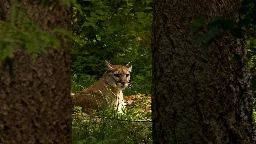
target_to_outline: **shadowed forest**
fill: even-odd
[[[150,0],[62,0],[10,1],[0,0],[0,137],[0,144],[17,143],[31,143],[116,144],[202,144],[206,143],[227,144],[233,143],[250,144],[256,143],[255,121],[256,115],[255,109],[256,81],[256,2],[252,0],[246,0],[230,2],[214,0],[191,1],[183,0],[178,1]],[[120,113],[112,109],[96,111],[92,114],[86,114],[81,106],[74,105],[72,95],[79,93],[93,84],[99,82],[105,74],[110,71],[106,60],[115,65],[125,65],[130,62],[132,66],[129,84],[123,91],[125,105]]]
[[[72,30],[76,37],[75,42],[72,47],[72,53],[71,51],[72,61],[71,67],[72,73],[72,92],[78,92],[88,87],[101,78],[106,70],[105,60],[109,61],[113,64],[123,65],[131,61],[132,63],[132,71],[130,83],[131,87],[124,90],[124,99],[128,95],[130,104],[123,115],[119,115],[115,113],[109,113],[105,112],[100,115],[107,118],[101,119],[99,124],[95,124],[95,117],[89,120],[73,119],[73,143],[97,143],[101,142],[106,143],[152,143],[152,129],[151,124],[150,97],[152,81],[151,36],[152,14],[152,0],[134,1],[105,1],[77,1],[81,6],[81,10],[74,9],[72,17]],[[81,115],[80,107],[76,107],[76,114]]]

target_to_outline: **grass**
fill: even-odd
[[[81,118],[74,118],[73,123],[73,143],[78,144],[95,144],[99,143],[106,144],[121,144],[119,143],[126,144],[147,144],[152,143],[151,132],[151,123],[139,122],[133,122],[129,117],[118,115],[113,116],[113,115],[110,117],[103,117],[99,118],[89,117],[83,119]]]
[[[149,95],[146,95],[150,89],[150,85],[145,82],[136,80],[138,81],[133,81],[133,87],[130,89],[126,89],[124,93],[126,95],[135,94],[136,98],[136,101],[130,105],[124,110],[124,114],[118,114],[111,111],[106,111],[99,114],[101,118],[92,116],[88,116],[81,112],[81,107],[75,107],[75,114],[73,119],[72,134],[73,140],[73,144],[152,144],[152,134],[151,115],[151,111],[148,111],[148,106],[150,106]],[[73,77],[72,82],[72,92],[80,91],[89,86],[98,80],[94,77],[86,75],[81,78]],[[254,120],[256,120],[256,116],[255,107],[253,112]],[[147,93],[145,94],[139,94],[138,92]]]
[[[149,96],[146,94],[138,94],[138,93],[133,96],[136,100],[131,104],[124,109],[124,114],[119,114],[109,110],[104,112],[98,113],[99,117],[91,116],[86,115],[82,112],[80,107],[74,107],[75,111],[72,124],[72,132],[73,144],[152,144],[152,135],[151,112],[149,109],[150,103]],[[87,76],[81,78],[73,77],[72,82],[72,92],[77,92],[89,86],[96,81],[97,81],[95,77]],[[144,87],[151,87],[143,85],[141,87],[135,84],[136,87],[133,86],[130,90],[129,88],[126,93],[134,94]],[[132,102],[135,99],[131,99]],[[142,82],[136,82],[139,83],[144,83]]]

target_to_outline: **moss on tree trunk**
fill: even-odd
[[[30,54],[21,47],[16,49],[15,55],[10,60],[13,65],[12,69],[13,75],[9,74],[8,67],[3,68],[4,62],[0,67],[0,143],[8,144],[27,143],[25,144],[39,143],[46,144],[53,143],[68,144],[72,143],[71,125],[72,119],[72,109],[70,95],[70,55],[69,44],[64,40],[59,51],[50,49],[46,55],[39,55],[37,59],[33,60]],[[49,31],[55,28],[69,29],[70,25],[67,7],[55,2],[55,4],[46,6],[40,5],[35,1],[31,3],[27,1],[22,1],[25,9],[32,19],[45,31]],[[2,8],[1,14],[6,14],[0,18],[7,21],[10,17],[9,13],[10,7],[15,1],[0,0]]]
[[[209,48],[201,48],[192,44],[196,33],[187,26],[200,16],[204,16],[209,20],[215,17],[221,16],[229,18],[238,18],[236,12],[240,5],[240,0],[231,1],[229,0],[198,0],[194,1],[188,0],[171,1],[159,0],[153,1],[153,35],[152,42],[153,64],[153,79],[152,100],[153,122],[153,139],[156,144],[216,144],[229,144],[233,143],[250,144],[255,143],[254,127],[252,115],[252,95],[250,87],[250,77],[247,66],[245,47],[245,39],[237,39],[227,33],[220,33]]]

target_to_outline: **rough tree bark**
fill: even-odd
[[[192,44],[195,37],[195,32],[187,27],[199,16],[204,16],[209,20],[215,17],[221,16],[231,18],[237,18],[236,10],[240,7],[240,0],[168,0],[154,0],[153,5],[153,35],[152,42],[153,64],[153,82],[152,95],[153,127],[153,142],[159,144],[219,144],[251,144],[255,143],[255,132],[252,114],[252,95],[250,87],[250,77],[247,66],[244,39],[237,39],[226,33],[222,33],[217,37],[209,48],[201,48]]]
[[[68,144],[72,143],[71,125],[72,117],[71,118],[72,110],[70,95],[70,55],[69,44],[63,40],[61,50],[58,51],[50,49],[48,55],[41,55],[34,61],[28,53],[22,49],[18,49],[12,59],[13,65],[13,77],[6,68],[0,67],[0,144],[11,144],[25,143],[23,144],[40,143],[44,144],[55,143]],[[70,25],[67,7],[59,3],[54,2],[55,5],[48,6],[38,5],[36,1],[29,2],[25,0],[23,2],[28,13],[43,30],[48,31],[56,28],[69,29]],[[1,10],[6,16],[1,16],[1,20],[8,19],[9,15],[8,14],[11,5],[15,3],[15,0],[10,1],[0,0]]]

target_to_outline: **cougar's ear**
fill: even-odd
[[[111,63],[106,60],[105,61],[107,69],[108,70],[114,70],[114,69],[111,64]]]
[[[126,63],[126,66],[129,70],[131,73],[132,69],[132,65],[130,61],[127,65]]]

